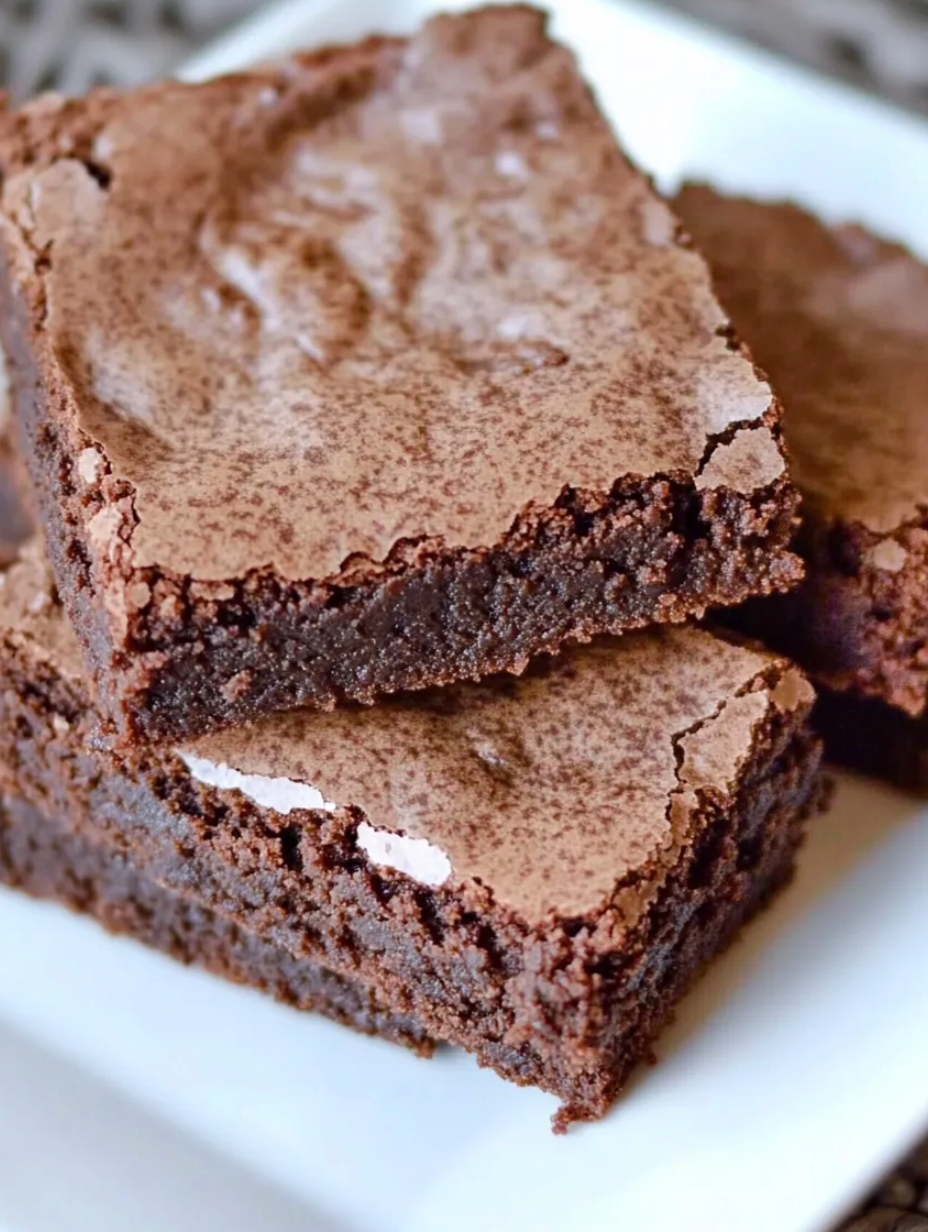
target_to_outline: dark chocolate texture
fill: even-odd
[[[815,726],[824,739],[830,761],[866,775],[883,779],[904,790],[921,796],[928,795],[928,716],[913,718],[877,699],[836,692],[823,688],[819,692],[813,714]]]
[[[731,333],[700,256],[678,240],[676,219],[620,151],[568,52],[547,38],[541,13],[517,5],[431,20],[413,40],[374,39],[197,86],[166,83],[127,94],[100,91],[81,101],[43,98],[1,118],[0,315],[20,425],[43,507],[54,574],[82,642],[100,706],[127,739],[182,738],[302,703],[318,706],[523,668],[530,656],[602,632],[672,621],[789,585],[800,573],[787,548],[796,504],[779,445],[778,404]]]
[[[181,892],[170,891],[135,866],[131,845],[114,845],[43,814],[17,797],[0,800],[0,882],[37,898],[54,900],[73,910],[90,915],[111,932],[129,936],[185,964],[199,966],[230,981],[251,986],[295,1008],[323,1013],[341,1024],[400,1043],[427,1057],[435,1045],[412,1019],[391,1013],[369,988],[263,940]]]
[[[35,548],[0,587],[0,772],[12,788],[80,833],[131,850],[140,873],[264,941],[372,989],[393,1016],[418,1023],[424,1035],[461,1045],[513,1081],[537,1084],[561,1097],[558,1126],[604,1114],[699,970],[791,873],[805,820],[821,803],[820,746],[806,725],[812,691],[792,666],[770,654],[692,629],[642,632],[535,666],[525,677],[397,698],[376,708],[267,717],[253,729],[205,737],[179,754],[119,748],[102,725],[81,681],[80,656]]]

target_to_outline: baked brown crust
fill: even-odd
[[[800,574],[787,546],[796,506],[779,441],[778,407],[713,300],[703,260],[678,239],[674,217],[620,152],[567,52],[547,39],[541,14],[519,6],[433,20],[410,42],[375,39],[196,87],[167,83],[128,95],[100,91],[81,103],[42,99],[0,123],[4,273],[0,316],[56,577],[85,648],[101,706],[128,740],[179,738],[299,704],[319,706],[511,670],[567,641],[686,617],[790,585]]]

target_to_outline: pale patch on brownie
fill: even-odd
[[[647,243],[660,247],[667,247],[673,243],[679,223],[668,207],[661,202],[651,198],[646,198],[642,201],[640,213],[643,237]]]
[[[119,531],[122,521],[121,511],[116,506],[105,506],[94,514],[87,524],[87,530],[91,543],[101,552],[112,556],[119,542]]]
[[[407,134],[423,144],[436,145],[442,141],[443,132],[440,115],[436,108],[422,107],[405,109],[401,114],[401,124]]]
[[[190,586],[190,593],[198,601],[207,602],[212,601],[216,602],[227,601],[235,598],[236,590],[231,584],[223,582],[193,582]]]
[[[103,458],[99,451],[92,447],[87,447],[79,454],[77,465],[78,473],[85,484],[91,485],[97,482],[103,469],[104,463]]]
[[[425,840],[374,827],[365,821],[358,826],[357,839],[358,845],[373,863],[405,874],[419,882],[436,888],[444,884],[451,876],[452,866],[447,854],[439,847]]]
[[[894,539],[884,539],[873,547],[866,555],[867,563],[878,569],[895,573],[900,571],[905,565],[908,559],[908,555],[902,545]]]
[[[518,178],[526,177],[529,173],[529,168],[524,158],[519,152],[512,150],[501,150],[496,155],[494,161],[495,168],[499,174],[507,177]]]
[[[129,606],[141,610],[147,606],[152,597],[150,587],[144,582],[131,583],[127,590],[127,602]]]
[[[316,787],[293,779],[243,773],[230,766],[178,750],[178,754],[195,780],[222,791],[238,790],[260,806],[285,815],[297,809],[335,811],[338,806],[325,798]],[[373,863],[405,874],[425,885],[436,887],[448,880],[452,870],[451,861],[442,849],[426,840],[375,827],[363,821],[358,828],[357,843]]]
[[[254,774],[244,774],[232,767],[177,750],[178,755],[194,778],[205,785],[221,790],[238,790],[260,806],[285,815],[296,809],[334,811],[338,806],[334,803],[326,800],[318,789],[309,784],[282,777],[271,777]]]
[[[749,492],[773,482],[785,472],[785,463],[780,448],[767,427],[759,426],[737,431],[731,441],[717,445],[696,481],[697,489],[727,487],[739,492]]]
[[[794,668],[787,671],[772,690],[770,694],[771,699],[781,712],[791,713],[803,705],[811,705],[815,697],[815,691],[810,683],[799,670]]]

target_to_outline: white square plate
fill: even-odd
[[[88,922],[8,893],[0,894],[0,1227],[22,1232],[238,1230],[337,1232],[620,1232],[640,1225],[656,1232],[814,1232],[825,1227],[928,1123],[928,907],[928,815],[892,792],[845,778],[832,813],[816,825],[795,884],[703,981],[662,1043],[662,1065],[640,1077],[606,1121],[555,1140],[547,1126],[554,1099],[511,1087],[454,1053],[426,1064],[380,1041],[367,1040],[102,935]],[[832,217],[857,217],[928,252],[928,131],[919,121],[644,7],[607,0],[566,0],[554,5],[557,32],[574,46],[625,143],[669,187],[683,174],[708,175],[725,186],[798,197]],[[189,76],[204,76],[321,39],[352,38],[371,29],[408,30],[434,6],[425,0],[290,0],[260,16],[189,68]]]

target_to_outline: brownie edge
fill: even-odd
[[[794,203],[724,195],[704,185],[689,184],[676,197],[675,207],[713,270],[717,293],[772,381],[785,406],[784,423],[794,479],[803,497],[803,520],[794,545],[807,570],[803,583],[788,594],[749,601],[735,616],[740,627],[796,660],[836,703],[845,696],[842,733],[831,701],[826,703],[833,750],[844,758],[860,749],[860,769],[873,769],[866,751],[880,732],[871,718],[884,706],[908,751],[924,726],[928,693],[928,461],[928,265],[909,250],[854,224],[830,225]],[[888,778],[911,785],[911,775],[896,776],[892,758],[879,758]],[[857,740],[853,728],[856,714],[864,724]],[[907,751],[898,769],[912,761]]]
[[[377,38],[198,86],[165,83],[129,94],[101,90],[82,101],[45,99],[1,118],[3,192],[0,326],[12,365],[17,414],[40,499],[56,581],[82,642],[101,708],[127,741],[179,740],[300,704],[320,707],[522,669],[530,657],[595,635],[685,619],[792,585],[801,569],[789,548],[797,499],[786,472],[777,401],[731,333],[700,257],[679,240],[675,218],[617,146],[569,52],[548,39],[541,13],[518,5],[433,20],[410,42]],[[306,251],[306,228],[269,224],[274,199],[306,175],[321,236],[318,253]],[[361,224],[371,218],[397,222],[402,261],[387,270]],[[328,200],[327,157],[345,184],[390,184],[374,201]],[[603,325],[634,303],[634,345]],[[265,374],[290,373],[279,407]],[[281,280],[279,267],[304,271],[305,279]]]
[[[261,938],[209,909],[195,898],[164,887],[134,864],[132,849],[107,843],[105,836],[76,832],[72,827],[41,812],[18,797],[8,796],[0,800],[0,882],[37,898],[51,900],[93,918],[111,933],[128,936],[186,965],[195,965],[234,983],[250,986],[296,1009],[315,1011],[364,1034],[376,1035],[405,1046],[423,1056],[430,1056],[436,1045],[412,1018],[391,1012],[371,989]]]

